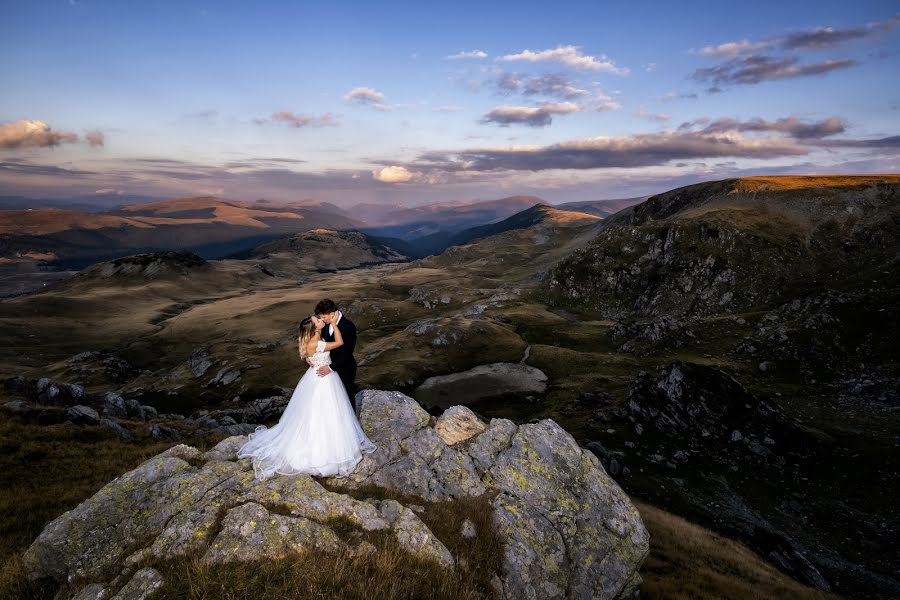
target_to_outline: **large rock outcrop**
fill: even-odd
[[[50,523],[22,557],[31,578],[51,577],[88,593],[111,593],[153,574],[153,591],[160,586],[153,562],[185,554],[199,555],[205,563],[280,557],[291,551],[366,552],[372,549],[353,546],[328,526],[333,519],[351,523],[360,531],[381,530],[393,535],[399,545],[415,555],[453,570],[454,556],[415,513],[423,508],[391,500],[355,499],[351,490],[372,484],[417,497],[425,504],[488,493],[495,527],[505,545],[502,566],[494,581],[497,594],[504,598],[627,598],[641,581],[637,571],[648,552],[649,537],[636,509],[592,453],[581,449],[571,436],[552,420],[520,425],[501,418],[482,424],[470,410],[456,410],[436,420],[410,398],[400,393],[366,390],[356,397],[360,420],[379,450],[366,456],[349,478],[320,481],[305,475],[256,480],[248,459],[236,460],[236,452],[247,437],[231,436],[205,453],[180,443],[106,485],[92,497]]]
[[[820,287],[823,282],[852,289],[883,279],[876,287],[890,289],[897,278],[883,276],[893,271],[898,245],[897,226],[900,176],[863,176],[742,178],[696,184],[659,194],[604,221],[604,228],[590,244],[570,255],[553,269],[546,285],[551,301],[559,306],[585,309],[611,319],[658,319],[727,314],[788,302],[806,290]]]

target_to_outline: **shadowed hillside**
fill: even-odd
[[[596,238],[555,266],[544,287],[552,306],[611,321],[603,331],[604,343],[620,356],[648,366],[622,389],[627,406],[597,415],[622,424],[632,433],[596,437],[609,459],[642,471],[631,490],[745,539],[774,558],[782,569],[815,586],[871,597],[891,597],[900,590],[895,574],[900,555],[886,549],[887,540],[897,533],[891,500],[879,494],[896,477],[900,368],[894,346],[900,333],[900,276],[896,261],[900,247],[900,175],[868,176],[759,177],[703,183],[659,194],[604,221]],[[867,544],[846,544],[854,538]]]
[[[769,564],[750,563],[741,572],[725,555],[709,556],[721,543],[659,514],[656,527],[668,531],[648,559],[647,595],[664,598],[680,589],[694,589],[694,598],[757,597],[769,588],[773,597],[825,597],[799,584],[861,598],[891,598],[899,558],[890,543],[897,533],[890,490],[897,473],[897,367],[891,344],[896,335],[895,285],[890,277],[855,278],[846,263],[832,258],[834,238],[820,234],[832,209],[841,231],[893,240],[888,185],[877,179],[852,185],[746,192],[735,186],[773,183],[717,182],[675,190],[606,219],[538,205],[481,230],[470,239],[429,258],[326,273],[317,270],[330,245],[345,264],[374,255],[371,239],[347,233],[319,232],[277,239],[242,260],[202,260],[189,256],[152,255],[104,263],[35,294],[0,300],[0,370],[7,379],[8,412],[22,427],[20,437],[47,435],[48,427],[81,432],[92,407],[98,412],[124,399],[123,417],[104,412],[110,435],[129,436],[135,445],[188,438],[201,430],[224,437],[278,419],[303,368],[295,349],[297,322],[323,297],[332,297],[359,328],[357,383],[366,388],[399,390],[415,398],[435,417],[449,404],[466,404],[483,419],[508,418],[521,424],[550,417],[595,455],[627,493],[746,544]],[[803,296],[786,295],[792,288],[731,263],[734,294],[756,292],[770,304],[691,303],[691,292],[712,284],[691,269],[711,256],[726,262],[732,248],[752,248],[741,257],[764,269],[763,255],[849,273],[846,278],[810,279]],[[588,280],[573,279],[574,296],[549,286],[586,256],[610,257],[616,254],[614,266],[585,266]],[[608,292],[609,278],[633,278],[661,297],[645,315],[628,287]],[[743,219],[754,201],[791,225],[772,231],[759,218]],[[701,225],[721,232],[699,244],[681,236]],[[875,243],[857,254],[877,265],[888,254]],[[778,234],[785,229],[818,243],[785,246]],[[710,588],[682,573],[688,568],[711,574]],[[37,473],[43,459],[24,450],[20,459]],[[667,257],[658,227],[676,231]],[[860,207],[852,224],[841,215],[840,206]],[[522,386],[501,385],[504,372]],[[735,244],[715,247],[724,238]]]

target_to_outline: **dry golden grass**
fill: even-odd
[[[49,521],[77,505],[113,479],[173,445],[171,441],[154,441],[141,443],[120,441],[114,434],[103,428],[57,424],[42,426],[24,422],[17,418],[4,418],[0,423],[0,497],[0,531],[4,531],[0,544],[0,561],[27,547]],[[209,434],[199,434],[184,441],[202,447],[213,444],[217,439]]]
[[[427,598],[473,600],[493,597],[491,591],[466,578],[461,570],[455,573],[427,561],[418,560],[404,551],[392,540],[384,536],[371,536],[377,551],[369,556],[355,557],[347,555],[293,554],[281,559],[211,566],[202,565],[198,557],[185,558],[155,566],[163,573],[166,583],[153,599],[158,600],[177,599],[206,600],[314,599],[337,598],[350,600],[399,599],[422,599]]]
[[[547,208],[544,212],[548,221],[556,225],[566,226],[569,225],[583,225],[602,220],[602,217],[587,213],[570,210],[563,210],[555,208]]]
[[[172,442],[133,443],[121,441],[108,431],[97,427],[80,427],[61,424],[41,426],[14,418],[4,418],[0,423],[0,515],[0,592],[0,598],[53,598],[57,587],[46,582],[27,582],[20,555],[41,532],[46,524],[92,495],[111,480],[171,446]],[[199,434],[184,441],[205,448],[214,443],[216,439],[208,434]]]
[[[99,229],[107,227],[122,227],[127,226],[148,228],[153,226],[137,219],[110,215],[102,215],[55,208],[38,209],[14,211],[4,211],[0,220],[0,233],[35,235],[45,235],[70,229],[82,229],[86,230]]]
[[[762,600],[786,599],[795,600],[819,600],[836,599],[840,596],[823,593],[794,581],[738,542],[728,539],[653,506],[640,502],[635,503],[651,536],[650,554],[642,570],[644,581],[641,589],[643,598],[650,600],[699,600],[703,599]]]
[[[848,187],[869,186],[876,183],[889,183],[896,184],[900,183],[900,174],[872,174],[870,175],[834,175],[778,176],[757,176],[738,178],[735,190],[740,191],[778,191],[830,187]]]

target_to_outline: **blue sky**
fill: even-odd
[[[554,202],[642,195],[697,181],[757,173],[900,172],[900,13],[895,2],[604,3],[457,2],[453,3],[159,2],[146,3],[57,0],[2,3],[4,34],[0,40],[0,194],[55,197],[111,193],[174,196],[212,194],[230,198],[288,200],[313,198],[346,204],[373,201],[405,204],[535,194]]]

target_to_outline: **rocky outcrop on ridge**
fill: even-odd
[[[785,302],[828,281],[849,287],[880,279],[892,269],[898,247],[897,223],[900,176],[862,176],[853,178],[792,178],[734,179],[686,186],[658,195],[607,220],[603,229],[588,246],[573,253],[553,270],[547,287],[553,301],[559,305],[586,309],[614,319],[704,316],[726,314]]]
[[[105,278],[116,277],[137,277],[152,278],[170,274],[185,275],[197,269],[208,267],[209,263],[204,259],[189,251],[161,251],[127,256],[101,263],[84,270],[80,275],[84,277],[97,276]]]
[[[102,597],[132,589],[147,591],[143,599],[165,584],[154,563],[181,555],[199,555],[205,564],[280,557],[291,551],[367,552],[373,549],[353,546],[329,526],[329,520],[340,519],[363,531],[388,531],[407,552],[450,569],[456,568],[454,556],[415,513],[423,507],[391,500],[357,499],[352,490],[372,485],[396,490],[425,504],[488,494],[494,525],[504,545],[502,567],[492,582],[498,597],[512,599],[630,598],[641,581],[637,571],[649,551],[649,536],[634,506],[592,453],[581,449],[572,437],[552,420],[519,425],[502,418],[483,423],[470,410],[459,406],[436,420],[412,399],[397,392],[365,390],[356,399],[361,424],[379,449],[365,457],[350,477],[320,480],[304,475],[256,480],[248,459],[237,460],[236,453],[247,437],[232,435],[205,453],[180,443],[109,483],[93,496],[49,524],[22,557],[30,578],[50,577],[80,590],[75,597]],[[461,530],[473,534],[471,523],[460,523]]]

